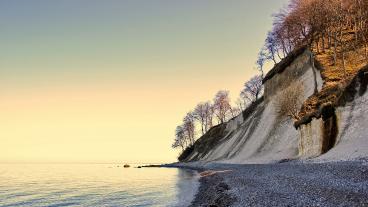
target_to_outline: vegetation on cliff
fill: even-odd
[[[291,0],[288,6],[275,15],[273,27],[267,35],[264,46],[258,54],[257,67],[262,74],[246,82],[238,100],[237,106],[231,106],[228,91],[220,91],[216,94],[213,103],[209,102],[198,104],[194,111],[187,114],[187,116],[194,117],[190,125],[192,132],[187,132],[186,123],[188,119],[184,118],[183,125],[179,126],[185,132],[177,133],[173,147],[181,147],[183,152],[179,160],[184,160],[193,149],[193,144],[209,147],[213,141],[221,139],[221,132],[213,136],[213,132],[220,129],[225,122],[241,113],[252,103],[257,100],[262,90],[262,84],[269,80],[275,75],[282,72],[299,56],[308,48],[311,52],[311,65],[320,71],[324,82],[321,91],[314,90],[314,94],[303,103],[300,94],[301,87],[296,83],[289,91],[285,91],[278,102],[278,112],[282,115],[288,116],[295,121],[295,127],[310,122],[312,117],[321,117],[325,111],[338,105],[343,100],[350,85],[354,82],[359,71],[363,71],[367,69],[360,70],[368,63],[368,2],[364,0]],[[197,141],[190,135],[195,134],[195,125],[200,125],[203,139]],[[268,60],[276,65],[263,78],[263,67]],[[216,118],[219,126],[211,128]]]
[[[273,29],[268,34],[263,53],[267,59],[277,63],[278,59],[286,58],[279,63],[285,63],[287,59],[292,59],[300,48],[308,47],[314,54],[316,61],[316,67],[320,67],[324,83],[322,90],[309,98],[303,105],[299,112],[298,117],[302,119],[313,114],[326,104],[333,104],[337,102],[342,91],[346,87],[361,68],[368,63],[368,2],[363,0],[292,0],[288,7],[273,16],[275,17]],[[274,70],[265,77],[264,81],[266,81],[274,75],[284,68],[284,64],[277,64]]]
[[[174,141],[172,145],[173,148],[180,148],[182,151],[179,160],[183,159],[192,149],[198,134],[202,136],[210,134],[211,130],[215,130],[220,126],[221,126],[229,120],[237,116],[245,110],[250,105],[260,99],[263,87],[262,84],[262,76],[258,75],[245,82],[244,87],[240,94],[235,106],[232,107],[229,92],[224,90],[221,90],[217,92],[212,102],[208,101],[199,103],[194,109],[193,111],[188,112],[183,119],[183,123],[176,128]],[[218,125],[217,128],[213,126],[216,121]],[[199,134],[197,129],[197,128],[199,128]]]

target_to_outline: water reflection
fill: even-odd
[[[196,181],[194,172],[185,170],[162,168],[124,168],[109,164],[0,164],[0,206],[100,206],[178,206],[187,205],[191,200],[195,191]]]
[[[198,182],[199,176],[195,171],[182,169],[178,169],[177,184],[176,183],[177,191],[176,189],[177,194],[177,198],[176,200],[178,201],[177,206],[186,206],[190,204],[190,203],[194,198],[194,196],[198,190],[199,184]]]

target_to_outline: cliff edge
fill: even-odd
[[[341,85],[336,103],[324,103],[318,110],[311,114],[307,114],[298,121],[282,116],[278,112],[278,102],[282,93],[295,83],[303,87],[300,95],[305,103],[311,96],[318,96],[324,84],[323,69],[315,59],[313,53],[306,48],[300,48],[290,54],[273,68],[265,77],[263,81],[264,87],[264,96],[249,106],[243,113],[227,122],[214,127],[196,141],[194,145],[185,151],[178,159],[183,162],[196,162],[205,163],[210,162],[240,164],[281,162],[293,159],[308,159],[313,158],[317,161],[342,160],[349,160],[368,157],[368,119],[366,115],[368,111],[367,103],[368,99],[367,87],[368,81],[368,67],[362,68],[359,73],[344,86]],[[302,103],[297,107],[302,108]]]

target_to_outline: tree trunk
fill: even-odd
[[[316,41],[316,51],[318,55],[320,53],[319,48],[319,36],[317,36]]]
[[[288,38],[289,49],[288,53],[290,53],[292,50],[292,44],[290,40],[290,38]]]
[[[366,46],[364,46],[365,54],[365,58],[368,63],[368,44],[366,41],[364,45]]]
[[[275,65],[276,64],[277,64],[275,57],[275,55],[276,54],[272,53],[272,59]]]
[[[334,65],[336,65],[337,61],[337,32],[334,32],[334,52],[333,57],[334,61]]]
[[[263,79],[264,78],[264,74],[263,67],[260,68],[261,74],[261,78]]]
[[[280,54],[279,50],[278,49],[276,53],[280,60],[282,59],[281,55]],[[276,65],[276,60],[275,63]]]
[[[346,70],[345,55],[345,43],[343,39],[343,37],[342,24],[340,27],[340,43],[341,47],[342,61],[342,66],[344,73],[344,77],[346,80],[347,75]]]
[[[324,34],[326,33],[322,33],[322,52],[325,53],[325,41]]]
[[[287,55],[287,50],[283,39],[282,41],[282,49],[284,57],[288,56]]]
[[[287,55],[286,49],[283,47],[282,53],[283,51],[283,56],[286,57]]]
[[[366,61],[368,62],[368,50],[367,46],[368,48],[368,43],[366,38],[364,34],[360,35],[362,36],[364,44],[365,56]]]
[[[201,128],[202,134],[203,136],[205,132],[204,131],[204,121],[202,120]]]
[[[358,37],[359,39],[358,32],[358,26],[357,21],[359,20],[355,19],[354,20],[355,34],[355,45],[358,46]]]
[[[342,65],[344,72],[344,77],[346,80],[347,74],[346,70],[345,55],[345,51],[344,50],[346,49],[342,48]]]

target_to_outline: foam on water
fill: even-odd
[[[15,206],[51,206],[55,207],[66,206],[186,206],[190,204],[198,188],[198,175],[193,171],[171,168],[124,168],[115,164],[0,164],[0,207]]]

